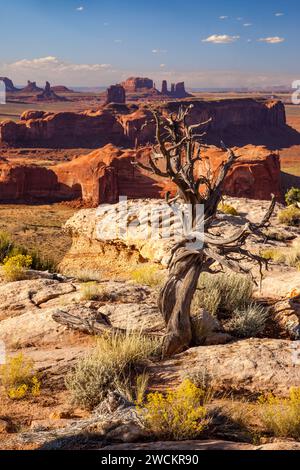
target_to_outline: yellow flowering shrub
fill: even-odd
[[[192,383],[189,379],[185,379],[177,389],[169,391],[165,394],[157,392],[148,395],[143,408],[139,408],[144,424],[147,430],[152,434],[159,438],[175,440],[180,440],[193,439],[199,437],[207,427],[210,421],[207,415],[207,411],[204,405],[205,392]]]
[[[26,278],[26,270],[30,268],[32,264],[32,256],[19,254],[18,255],[10,257],[5,258],[4,261],[3,271],[5,280],[9,281],[9,282],[13,281],[17,281]]]
[[[289,393],[289,397],[285,399],[277,397],[272,394],[259,397],[259,403],[261,406],[261,410],[260,414],[262,421],[268,432],[277,437],[281,437],[299,439],[300,437],[300,388],[292,387]]]
[[[29,394],[35,397],[39,395],[41,385],[39,380],[34,373],[33,366],[33,362],[29,359],[24,358],[23,354],[21,353],[14,357],[10,357],[5,364],[1,366],[0,371],[1,382],[9,398],[13,400],[19,400],[24,398]]]
[[[220,203],[218,207],[218,210],[222,213],[228,215],[237,216],[238,214],[237,210],[232,206],[230,204],[224,203]]]

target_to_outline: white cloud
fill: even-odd
[[[161,69],[162,68],[165,68],[166,66],[166,64],[160,64]]]
[[[114,72],[111,65],[107,63],[99,63],[89,64],[68,62],[54,56],[46,56],[46,57],[30,59],[22,59],[12,63],[0,63],[0,75],[8,76],[13,79],[16,84],[25,84],[29,80],[36,81],[41,84],[47,80],[57,84],[70,84],[77,85],[94,79],[101,82],[106,82],[106,75],[109,74],[113,76]]]
[[[78,11],[83,11],[84,9],[84,7],[82,6],[80,6],[75,9]]]
[[[244,23],[243,25],[244,27],[248,27],[252,26],[252,23]]]
[[[237,19],[236,17],[237,21],[242,21],[244,19],[241,17],[237,17]]]
[[[279,17],[284,16],[284,13],[280,12],[274,14],[276,15],[274,16]]]
[[[202,42],[212,43],[217,44],[229,44],[234,42],[241,38],[240,37],[240,36],[221,35],[220,35],[214,34],[205,39],[202,40]]]
[[[47,56],[47,57],[31,59],[32,60],[23,59],[7,65],[8,68],[18,70],[18,69],[41,70],[49,70],[61,72],[62,71],[76,71],[80,70],[93,71],[106,69],[112,66],[109,64],[76,64],[63,61],[56,57],[52,56]]]
[[[269,37],[261,38],[257,41],[262,42],[264,42],[270,44],[277,44],[281,43],[285,41],[285,38],[277,36],[273,36],[275,37]]]
[[[152,53],[155,54],[160,54],[167,53],[167,50],[165,49],[152,49]]]
[[[120,44],[124,41],[121,39],[116,39],[115,38],[114,43]]]
[[[227,16],[219,16],[220,21],[221,20],[224,20],[230,18]]]

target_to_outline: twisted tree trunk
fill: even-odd
[[[159,308],[167,327],[167,332],[164,339],[163,350],[163,356],[167,357],[181,352],[188,348],[192,339],[192,335],[190,313],[191,303],[196,290],[198,281],[203,265],[203,254],[191,252],[185,248],[180,248],[174,255],[174,259],[170,266],[168,279],[160,293],[159,300]]]

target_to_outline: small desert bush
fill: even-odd
[[[163,282],[165,277],[163,273],[157,265],[145,264],[146,265],[141,265],[137,267],[131,271],[131,276],[132,280],[138,284],[145,285],[152,287],[156,287],[161,286]]]
[[[108,289],[103,286],[101,286],[95,282],[88,282],[86,283],[81,285],[80,289],[81,293],[81,300],[90,301],[95,301],[100,300],[107,301],[113,298],[113,293],[111,293]]]
[[[179,387],[173,391],[169,391],[165,394],[157,392],[148,394],[144,407],[140,409],[140,414],[145,426],[149,433],[159,439],[172,440],[176,441],[194,439],[202,435],[207,428],[210,422],[203,402],[205,393],[189,380],[185,379]]]
[[[30,268],[32,264],[32,260],[31,256],[27,255],[22,255],[20,254],[15,256],[9,257],[4,259],[3,272],[5,280],[9,282],[17,281],[21,280],[26,279],[26,271]]]
[[[26,248],[16,244],[11,240],[10,235],[4,232],[0,232],[0,263],[4,263],[4,261],[10,258],[14,258],[19,255],[30,256],[32,260],[31,264],[31,268],[36,270],[45,271],[55,272],[56,268],[56,263],[52,260],[44,257],[37,251],[31,251]]]
[[[31,251],[25,253],[30,255],[32,259],[32,263],[31,268],[35,270],[42,271],[48,271],[51,273],[53,273],[57,271],[57,264],[53,259],[47,258],[42,255],[37,251]]]
[[[200,277],[199,284],[192,303],[192,312],[196,314],[198,308],[204,308],[213,315],[215,315],[220,311],[230,313],[239,308],[249,303],[251,300],[253,292],[253,284],[250,278],[246,276],[231,273],[211,274],[203,273]]]
[[[104,336],[98,339],[95,348],[83,358],[79,360],[73,372],[67,377],[66,382],[67,387],[70,391],[74,402],[89,409],[96,407],[106,396],[108,391],[116,388],[116,385],[129,379],[129,377],[134,376],[139,366],[145,363],[146,360],[152,358],[156,353],[159,347],[158,341],[147,337],[140,334],[127,332],[126,334],[117,333],[110,336]]]
[[[286,193],[285,198],[286,203],[288,206],[300,203],[300,188],[297,188],[293,187]]]
[[[213,388],[213,380],[211,376],[205,368],[203,369],[195,370],[191,372],[183,373],[183,380],[188,380],[198,388],[202,390],[203,396],[202,400],[204,406],[212,401],[214,395]]]
[[[240,338],[248,338],[260,336],[262,335],[265,329],[267,321],[269,317],[269,311],[265,308],[254,303],[252,303],[242,308],[234,311],[232,315],[230,320],[226,324],[226,330],[230,333]]]
[[[115,386],[117,391],[129,401],[136,404],[141,405],[143,404],[145,398],[149,380],[149,375],[145,371],[141,374],[140,374],[133,378],[128,378],[121,381],[116,380]]]
[[[78,270],[75,272],[68,272],[67,274],[71,276],[73,276],[77,279],[82,282],[100,282],[103,278],[102,274],[96,271],[91,270],[87,269],[81,269],[83,270]]]
[[[12,242],[9,235],[5,232],[0,232],[0,263],[3,263],[4,259],[8,256],[11,250],[12,246]]]
[[[281,224],[284,224],[290,226],[299,226],[300,224],[300,209],[292,205],[280,211],[278,215],[278,219]]]
[[[40,382],[33,369],[33,363],[30,359],[26,359],[22,353],[8,359],[6,364],[2,365],[0,369],[1,382],[9,398],[16,400],[24,399],[27,395],[36,396],[40,395]]]
[[[277,437],[300,439],[300,388],[291,388],[288,399],[282,399],[270,394],[260,397],[259,401],[260,409],[260,417],[268,432]]]
[[[291,246],[283,248],[272,248],[266,249],[261,251],[261,256],[266,259],[270,261],[271,260],[276,263],[281,264],[285,264],[291,267],[300,267],[300,244],[298,239]]]
[[[237,216],[238,214],[237,210],[234,207],[227,203],[221,203],[220,205],[219,203],[218,210],[222,213],[228,215]]]

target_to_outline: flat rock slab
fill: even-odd
[[[247,339],[225,345],[197,347],[189,350],[173,358],[154,365],[151,369],[153,380],[158,386],[179,383],[187,372],[191,374],[205,371],[211,377],[213,388],[218,392],[234,392],[242,394],[260,394],[264,392],[272,392],[280,396],[287,396],[291,386],[300,387],[300,348],[299,343],[286,340],[262,339]]]
[[[36,279],[34,280],[26,280],[8,283],[0,286],[0,296],[1,300],[0,311],[0,321],[6,318],[21,315],[27,311],[38,307],[50,300],[67,294],[76,290],[72,283],[63,283],[55,280],[45,279]]]
[[[33,309],[19,316],[10,317],[4,320],[0,321],[0,340],[4,341],[7,347],[13,346],[24,347],[38,343],[41,344],[51,342],[57,342],[61,336],[65,333],[66,328],[54,321],[52,317],[53,309]]]
[[[165,326],[161,314],[160,314],[156,305],[151,305],[140,303],[124,303],[120,304],[108,304],[101,307],[99,311],[107,317],[113,327],[130,330],[153,332],[159,332],[163,331]]]

